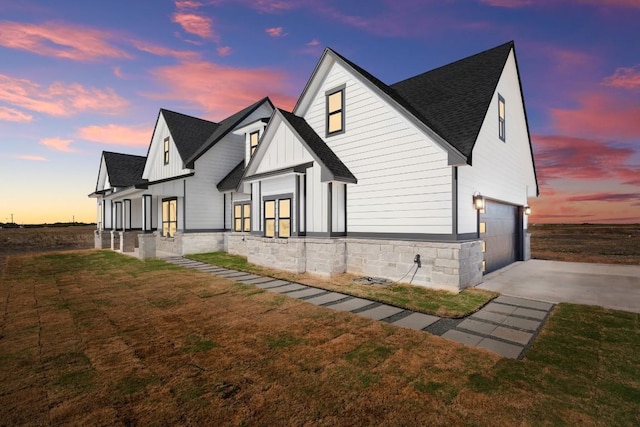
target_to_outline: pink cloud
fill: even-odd
[[[608,77],[604,79],[603,84],[609,86],[627,89],[631,90],[636,89],[640,89],[640,65],[633,67],[626,67],[618,68],[613,75]]]
[[[196,1],[188,0],[179,0],[175,1],[175,4],[178,9],[186,9],[191,8],[193,9],[198,8],[202,6],[202,3]]]
[[[590,194],[586,194],[573,196],[567,198],[568,201],[575,202],[587,201],[608,202],[624,202],[633,201],[640,202],[640,193],[594,193]]]
[[[77,130],[77,134],[78,138],[89,141],[113,145],[140,147],[144,147],[148,146],[153,129],[146,125],[138,126],[125,126],[113,124],[107,125],[95,125],[83,127]]]
[[[103,58],[130,58],[129,54],[110,43],[114,37],[113,33],[86,27],[50,22],[38,24],[19,23],[18,22],[0,22],[0,45],[4,47],[23,50],[42,55],[81,61],[91,61]]]
[[[119,113],[128,106],[128,102],[117,94],[110,88],[105,89],[89,88],[77,83],[67,84],[60,82],[54,82],[47,88],[26,79],[20,79],[0,74],[0,100],[21,108],[54,116],[68,116],[88,111],[110,114]]]
[[[215,34],[212,28],[212,22],[210,18],[194,13],[190,13],[176,12],[172,18],[173,22],[179,24],[185,32],[196,35],[204,39],[210,39],[219,40],[219,36]]]
[[[68,152],[77,152],[70,147],[72,140],[57,138],[59,137],[55,137],[53,138],[45,138],[40,140],[40,144],[57,151]]]
[[[312,39],[310,42],[306,43],[306,46],[313,47],[318,46],[320,45],[320,41],[316,39]]]
[[[113,74],[117,77],[121,79],[124,79],[124,76],[122,72],[120,67],[116,66],[117,67],[113,67]]]
[[[640,138],[640,99],[636,98],[629,99],[621,97],[616,97],[608,93],[596,93],[585,93],[578,97],[579,107],[574,109],[551,109],[551,115],[553,124],[557,130],[564,134],[575,135],[582,135],[596,138],[609,139],[635,139]]]
[[[253,8],[261,12],[272,13],[281,12],[293,9],[300,5],[292,1],[274,0],[245,0],[242,2],[246,3]]]
[[[265,29],[265,32],[270,36],[275,38],[279,37],[283,37],[287,35],[287,33],[283,33],[283,27],[271,27],[273,28],[269,28]]]
[[[47,158],[41,156],[29,155],[17,155],[12,157],[23,160],[36,161],[48,161]]]
[[[232,48],[228,46],[217,47],[217,51],[220,56],[227,56],[231,55],[232,51]]]
[[[6,107],[0,106],[0,120],[15,122],[29,122],[33,120],[33,116],[18,110]]]
[[[626,184],[640,183],[639,165],[631,165],[631,160],[638,152],[634,149],[592,139],[579,138],[555,135],[533,135],[533,142],[535,154],[536,165],[539,181],[543,184],[555,179],[590,180],[614,179]]]
[[[152,71],[153,78],[159,82],[160,86],[166,88],[166,92],[150,94],[151,98],[170,100],[177,100],[193,104],[212,114],[214,119],[220,119],[238,111],[265,96],[270,96],[274,102],[283,108],[291,109],[295,104],[296,98],[288,95],[290,77],[283,73],[266,68],[252,69],[227,67],[204,61],[186,62],[177,65],[158,68]]]
[[[144,41],[139,40],[135,40],[131,43],[139,50],[143,52],[158,56],[165,56],[172,57],[183,60],[190,59],[198,58],[200,56],[197,52],[189,51],[176,50],[168,48],[152,43]]]

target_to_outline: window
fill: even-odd
[[[280,199],[278,205],[278,233],[279,237],[284,237],[288,238],[291,234],[291,199]]]
[[[344,131],[344,87],[336,91],[326,93],[327,131],[327,135],[339,133]]]
[[[265,237],[275,237],[275,222],[276,214],[275,210],[276,202],[274,199],[269,201],[265,201],[265,210],[264,208],[265,216],[265,227],[264,231]]]
[[[250,156],[254,156],[253,155],[257,147],[259,139],[259,131],[255,131],[255,132],[250,133],[249,140],[250,138]]]
[[[169,137],[166,137],[164,140],[164,156],[163,154],[164,163],[166,166],[169,162]]]
[[[251,207],[250,203],[240,203],[234,205],[234,231],[239,232],[245,231],[246,232],[251,232]]]
[[[272,200],[268,200],[264,202],[265,222],[264,237],[273,237],[286,238],[291,237],[291,198],[282,198],[284,199]]]
[[[176,197],[171,199],[163,199],[162,204],[162,235],[166,237],[174,237],[177,230],[177,201]]]
[[[498,94],[499,112],[499,138],[504,142],[506,142],[506,137],[505,116],[505,101],[503,97],[499,95]]]

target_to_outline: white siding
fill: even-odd
[[[187,213],[187,230],[207,230],[224,228],[224,195],[217,190],[217,185],[244,157],[244,137],[240,135],[228,134],[220,141],[194,162],[195,174],[187,179],[186,193]],[[230,226],[229,222],[225,225]]]
[[[520,89],[513,52],[510,53],[478,137],[473,153],[473,166],[463,166],[459,168],[458,179],[458,204],[459,208],[458,229],[460,233],[476,232],[476,224],[477,213],[472,204],[473,195],[476,191],[486,197],[521,206],[527,205],[527,197],[535,197],[536,185]],[[498,138],[498,92],[505,100],[506,114],[505,118],[506,132],[506,143]]]
[[[307,220],[307,233],[324,233],[329,232],[328,227],[328,218],[327,213],[328,209],[328,183],[321,181],[321,166],[315,163],[312,168],[307,169],[307,198],[306,202]]]
[[[162,114],[160,114],[158,120],[152,139],[148,156],[143,174],[143,178],[147,179],[151,182],[191,173],[191,170],[183,168],[183,162],[167,126]],[[169,136],[169,162],[166,166],[164,163],[164,139]]]
[[[425,233],[447,234],[452,232],[452,193],[451,168],[448,164],[446,152],[384,100],[336,62],[329,72],[305,115],[307,122],[325,141],[358,179],[358,185],[348,185],[347,210],[347,228],[349,232]],[[325,92],[346,83],[345,94],[345,133],[325,138]],[[314,218],[314,227],[325,221],[318,221]]]
[[[311,155],[286,124],[278,119],[278,125],[273,131],[272,136],[268,142],[269,145],[263,153],[263,156],[256,170],[257,174],[273,170],[276,170],[305,163],[314,160]]]
[[[334,182],[332,184],[332,232],[345,232],[345,214],[344,216],[345,208],[345,189],[346,185],[344,183]]]

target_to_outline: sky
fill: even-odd
[[[279,108],[292,109],[326,46],[330,47],[387,83],[391,84],[514,39],[515,43],[541,195],[528,201],[532,208],[531,223],[640,223],[640,0],[137,0],[98,2],[75,0],[0,0],[0,222],[14,221],[20,224],[64,222],[96,222],[95,200],[87,197],[95,188],[102,150],[145,155],[160,107],[216,122],[268,95]]]

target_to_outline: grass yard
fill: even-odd
[[[640,424],[640,315],[577,305],[559,305],[524,360],[516,361],[451,342],[429,334],[405,329],[316,306],[193,270],[186,270],[157,260],[144,262],[104,250],[11,256],[0,280],[0,425],[482,425],[573,425],[632,426]]]
[[[396,284],[383,286],[353,283],[358,276],[347,274],[334,275],[330,279],[308,274],[297,274],[266,268],[247,262],[247,258],[223,252],[191,255],[187,258],[223,267],[305,284],[328,290],[335,291],[429,314],[452,318],[463,317],[478,310],[493,298],[498,297],[497,293],[486,290],[472,288],[466,289],[458,294],[450,292],[405,284]]]
[[[622,264],[629,264],[636,265],[640,264],[640,224],[617,224],[609,225],[587,224],[530,224],[532,257],[538,259],[578,262]]]

